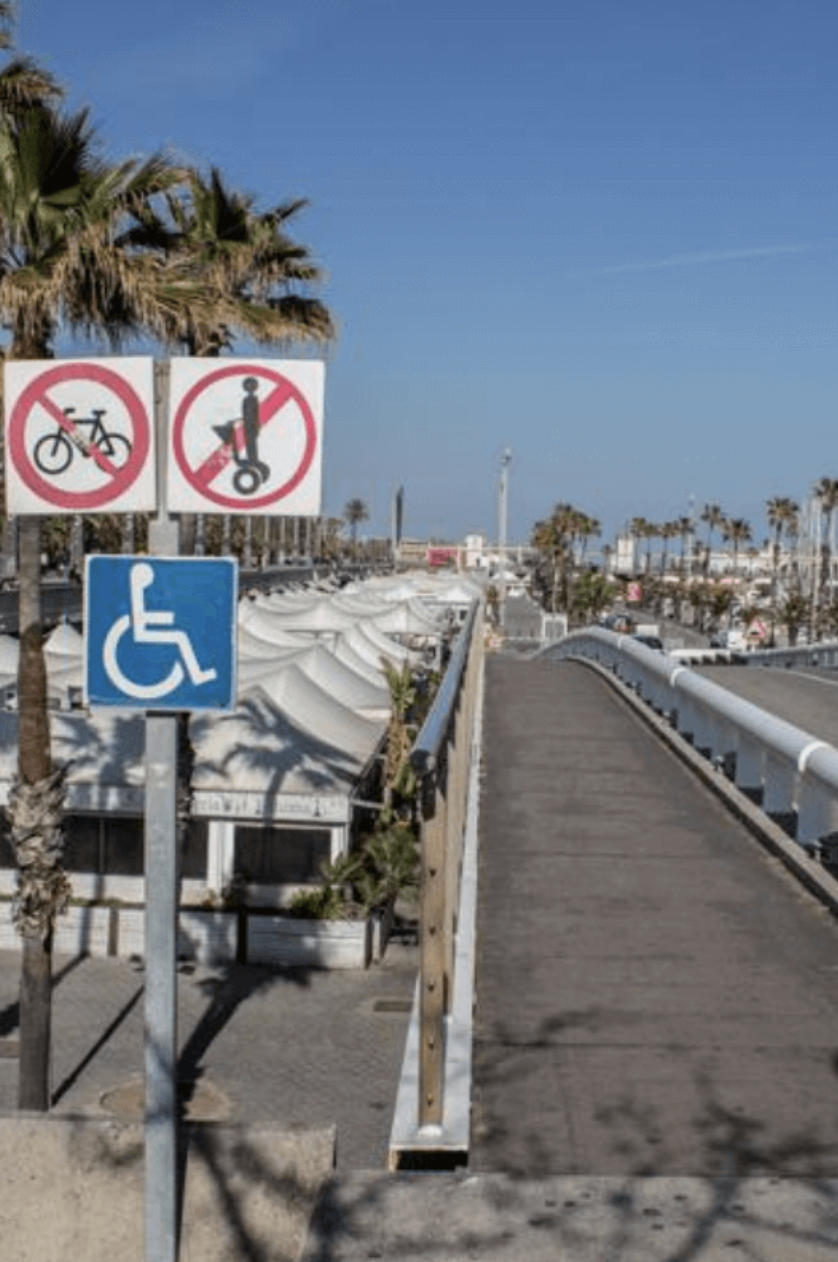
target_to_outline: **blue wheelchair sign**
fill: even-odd
[[[86,704],[160,711],[229,709],[235,705],[237,565],[233,559],[171,558],[96,555],[85,558],[85,671],[84,694]]]

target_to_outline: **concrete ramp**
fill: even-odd
[[[15,1115],[0,1118],[0,1235],[2,1258],[17,1262],[144,1262],[144,1180],[143,1129],[140,1124],[88,1117]],[[191,1124],[184,1128],[187,1148],[185,1195],[179,1262],[250,1262],[286,1262],[297,1257],[315,1197],[334,1167],[335,1131],[333,1127],[297,1134],[239,1126]]]

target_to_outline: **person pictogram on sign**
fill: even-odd
[[[254,376],[248,376],[241,382],[246,395],[242,401],[242,416],[212,427],[223,443],[230,445],[237,468],[233,476],[233,485],[241,495],[254,494],[270,475],[270,467],[258,457],[258,439],[260,427],[259,402],[256,393],[259,382]],[[244,434],[244,453],[241,446],[240,426]]]

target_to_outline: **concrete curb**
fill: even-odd
[[[633,712],[657,735],[665,741],[682,763],[689,767],[741,822],[762,846],[782,862],[785,868],[834,915],[838,916],[838,883],[770,818],[687,741],[619,679],[598,663],[582,658],[566,658],[576,664],[583,665],[601,676]]]

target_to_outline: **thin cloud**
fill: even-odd
[[[714,251],[672,256],[664,259],[634,263],[621,264],[597,269],[603,274],[609,274],[667,269],[677,267],[692,266],[805,253],[818,247],[811,243],[807,244],[784,246],[756,247],[725,251]]]

